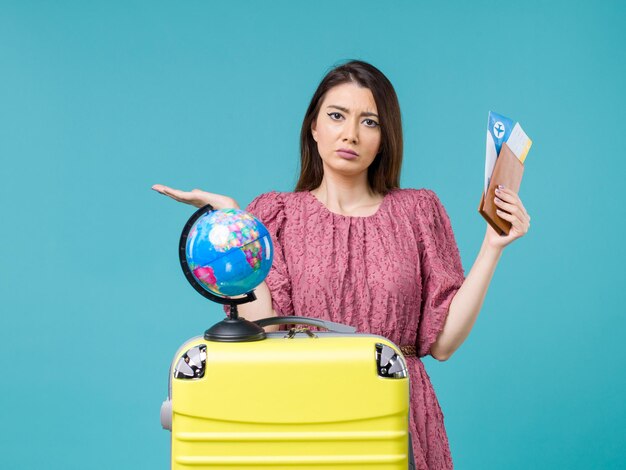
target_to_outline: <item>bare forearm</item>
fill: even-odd
[[[443,331],[431,348],[431,354],[439,360],[447,360],[465,340],[469,334],[477,318],[483,303],[489,286],[502,252],[502,248],[496,248],[489,245],[485,239],[477,257],[468,275],[450,304],[448,316]]]
[[[503,249],[512,242],[526,234],[530,226],[530,216],[524,207],[517,193],[502,186],[498,186],[494,200],[497,207],[499,216],[510,223],[511,227],[507,235],[500,235],[491,226],[487,225],[485,237],[477,258],[464,282],[451,303],[447,319],[442,332],[436,342],[431,348],[431,353],[436,359],[443,360],[449,358],[464,341],[469,334],[481,309],[485,296]]]

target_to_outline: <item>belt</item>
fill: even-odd
[[[401,347],[400,345],[400,350],[403,354],[404,356],[409,357],[417,357],[417,351],[415,345],[402,345]]]

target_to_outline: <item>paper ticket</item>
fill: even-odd
[[[494,112],[490,111],[488,117],[486,148],[485,169],[484,192],[486,195],[492,173],[502,145],[505,141],[516,157],[523,163],[532,144],[531,140],[526,134],[518,123],[507,117]]]
[[[531,140],[526,134],[518,123],[516,123],[507,141],[507,144],[512,151],[519,160],[523,163],[532,144]]]

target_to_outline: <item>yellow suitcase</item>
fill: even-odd
[[[405,470],[414,466],[408,430],[409,384],[405,360],[397,346],[381,336],[355,333],[352,327],[321,320],[299,317],[276,317],[256,321],[261,326],[284,323],[322,327],[330,331],[312,331],[305,327],[271,333],[261,341],[210,341],[200,336],[184,343],[175,356],[170,369],[168,399],[162,404],[161,419],[164,428],[171,430],[171,469],[223,469],[234,470],[299,468],[308,470],[353,469]]]

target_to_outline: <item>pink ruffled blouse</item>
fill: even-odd
[[[365,217],[345,216],[331,212],[310,192],[283,193],[271,192],[258,197],[246,208],[267,226],[274,242],[274,262],[266,281],[271,293],[274,310],[280,315],[295,315],[319,318],[354,326],[358,332],[382,335],[400,346],[414,345],[418,356],[426,356],[443,328],[451,301],[464,280],[464,274],[458,250],[448,216],[435,193],[429,190],[398,189],[387,193],[376,213]],[[453,467],[442,413],[429,378],[419,357],[408,357],[411,397],[410,424],[417,469],[449,469]]]

